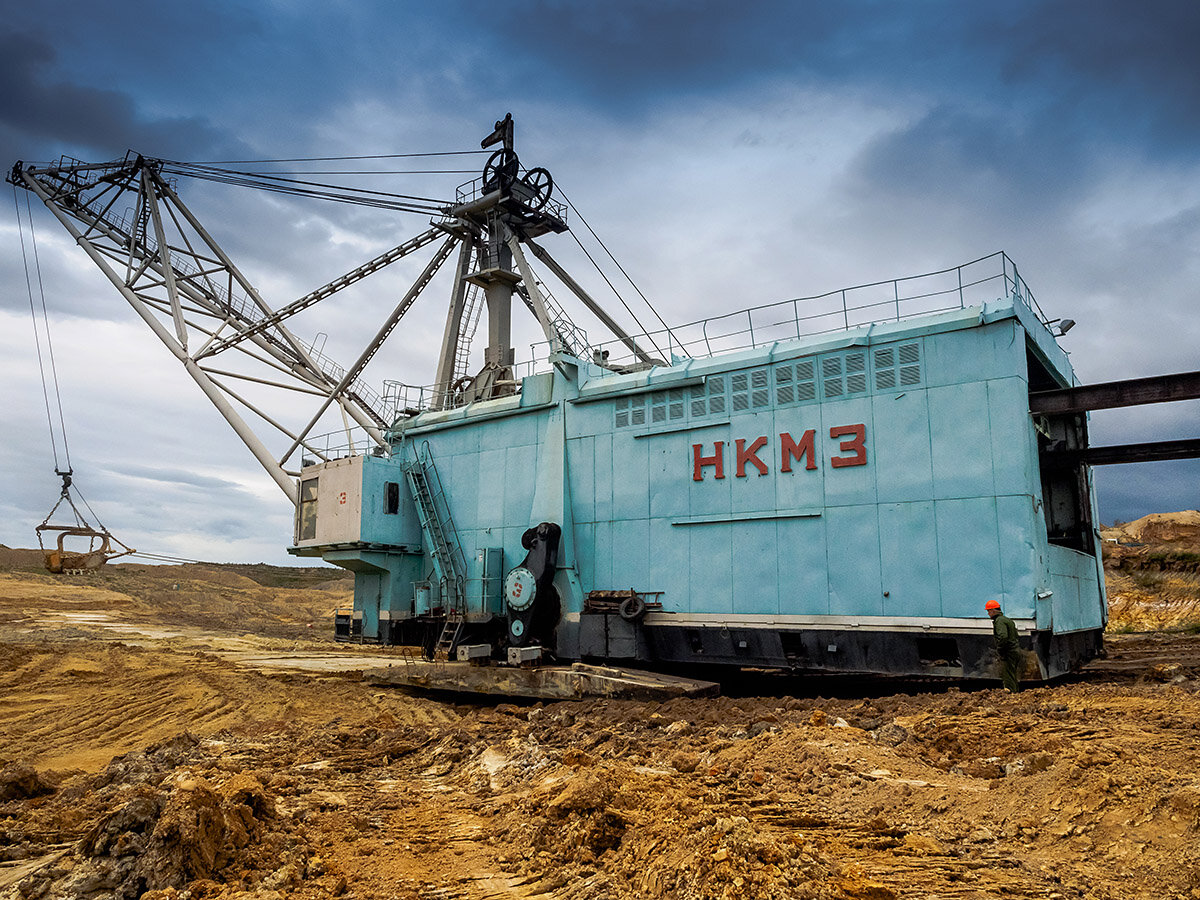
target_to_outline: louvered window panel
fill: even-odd
[[[915,342],[910,344],[902,344],[899,349],[900,375],[900,385],[905,386],[912,386],[920,384],[922,380],[920,360],[920,344]]]
[[[660,392],[650,396],[650,406],[651,420],[652,424],[658,424],[667,421],[667,398],[665,392]]]
[[[776,403],[780,406],[793,403],[795,399],[795,388],[793,376],[793,367],[789,365],[783,365],[776,368],[775,372],[776,390]]]
[[[857,394],[865,392],[867,388],[866,365],[866,352],[854,352],[846,355],[844,361],[846,376],[846,394]]]
[[[618,398],[615,402],[615,427],[620,428],[626,427],[630,424],[629,401],[629,397]]]
[[[823,391],[825,398],[832,398],[841,397],[844,392],[844,385],[842,371],[842,359],[837,356],[829,356],[822,359],[821,368]]]
[[[646,424],[646,415],[645,400],[644,396],[636,396],[630,398],[630,424],[634,426],[642,425]]]
[[[683,418],[685,413],[685,393],[683,389],[674,389],[668,392],[668,415],[671,420],[678,420]]]
[[[796,383],[796,401],[803,402],[815,400],[817,396],[816,379],[816,369],[814,359],[799,360],[795,365]]]
[[[724,376],[710,376],[706,381],[708,397],[708,414],[722,414],[726,412],[725,380]]]
[[[836,398],[865,393],[867,389],[866,359],[866,351],[853,351],[845,353],[823,357],[821,363],[823,394],[824,398]]]
[[[696,385],[691,388],[691,417],[701,417],[705,415],[707,411],[707,405],[704,385]]]
[[[744,372],[734,373],[730,378],[730,386],[732,405],[732,411],[737,412],[748,410],[750,404],[749,391],[749,374]]]
[[[751,392],[750,399],[750,405],[756,409],[762,409],[770,406],[769,376],[769,369],[757,369],[750,373]]]
[[[922,383],[922,378],[919,342],[877,348],[873,355],[873,365],[875,386],[877,390],[891,390],[900,387],[912,387]]]
[[[886,390],[894,388],[897,382],[896,365],[896,356],[895,347],[888,347],[877,348],[874,352],[873,361],[875,376],[876,390]]]

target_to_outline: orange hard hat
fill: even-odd
[[[993,599],[985,602],[985,609],[992,610],[990,609],[995,609],[999,610],[1001,606],[999,602]]]

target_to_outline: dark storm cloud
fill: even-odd
[[[834,85],[886,97],[918,93],[966,114],[983,105],[1006,110],[1029,131],[1016,135],[1052,153],[1061,150],[1060,136],[1073,133],[1152,145],[1158,150],[1188,151],[1200,130],[1200,5],[1188,0],[1162,0],[1133,9],[1123,0],[1007,3],[989,7],[951,3],[893,4],[864,1],[833,4],[801,4],[763,0],[734,4],[708,0],[584,5],[546,0],[509,3],[506,15],[483,20],[470,16],[471,5],[459,3],[455,24],[484,43],[492,32],[496,63],[488,82],[559,99],[577,96],[623,119],[661,111],[689,96],[774,81],[817,88]]]
[[[1115,128],[1125,140],[1134,133],[1163,153],[1194,153],[1194,141],[1200,134],[1200,6],[1191,0],[1158,0],[1134,8],[1123,0],[1062,0],[1052,3],[1029,3],[1013,16],[1005,5],[997,8],[989,21],[978,23],[973,32],[978,41],[992,41],[1007,48],[1004,76],[1016,89],[1034,87],[1055,94],[1054,110],[1059,116],[1094,125],[1100,129]]]
[[[522,77],[537,76],[539,90],[556,96],[573,91],[585,92],[599,102],[624,107],[632,97],[639,104],[653,103],[664,94],[698,93],[718,84],[725,85],[806,64],[805,54],[846,24],[825,4],[800,5],[780,2],[725,3],[718,0],[671,0],[650,4],[625,2],[586,5],[538,0],[509,4],[510,14],[485,21],[488,28],[495,28],[497,52],[518,42],[527,57],[519,63]]]
[[[119,157],[127,149],[142,149],[163,156],[184,157],[234,151],[240,145],[202,117],[186,116],[152,119],[140,113],[133,98],[126,93],[60,80],[55,76],[55,50],[42,40],[26,35],[11,33],[0,35],[0,148],[9,156],[35,161],[67,151],[102,159]]]

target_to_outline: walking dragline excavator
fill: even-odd
[[[1094,449],[1088,442],[1087,410],[1200,396],[1200,373],[1080,388],[1059,341],[1071,323],[1046,318],[1010,259],[1000,252],[948,270],[770,304],[637,336],[624,329],[540,243],[569,229],[549,171],[521,167],[508,115],[480,145],[491,151],[481,173],[448,202],[134,155],[106,164],[15,165],[9,180],[40,198],[211,400],[297,509],[291,552],[355,572],[354,609],[338,616],[334,632],[343,640],[423,646],[427,656],[463,665],[409,663],[392,679],[508,693],[569,694],[616,672],[590,662],[989,678],[997,665],[985,602],[996,600],[1017,625],[1030,677],[1052,678],[1099,653],[1106,613],[1091,465],[1200,455],[1197,440]],[[184,176],[430,216],[429,229],[278,309],[270,306],[181,199],[174,180]],[[431,246],[430,257],[353,363],[343,369],[291,330],[297,316],[348,287]],[[450,299],[432,385],[369,387],[363,371],[440,269],[451,260]],[[614,335],[607,343],[590,343],[535,273],[534,260]],[[544,341],[532,362],[515,359],[511,315],[514,299],[529,310]],[[469,342],[485,314],[488,340],[481,360],[470,361]],[[540,661],[577,661],[557,683]]]

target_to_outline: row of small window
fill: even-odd
[[[876,392],[920,385],[922,379],[920,342],[877,347],[873,351],[854,350],[726,375],[710,375],[702,385],[618,398],[615,404],[615,426],[619,428],[683,420],[687,411],[692,418],[761,409],[779,406],[815,401],[819,396],[824,399],[839,399],[866,394],[872,378]]]

